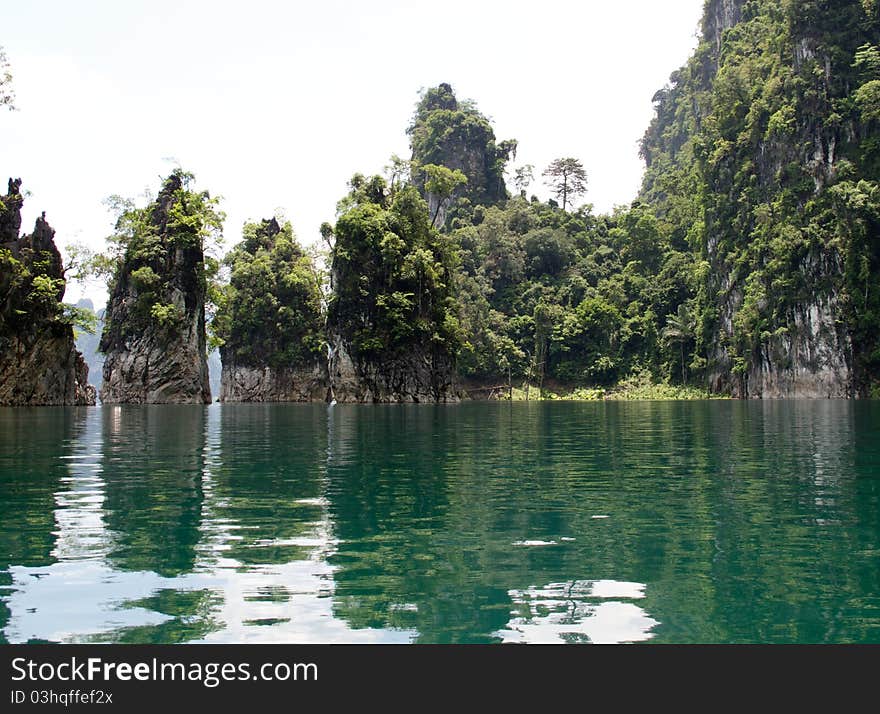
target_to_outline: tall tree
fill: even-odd
[[[431,228],[435,228],[440,211],[453,199],[456,189],[460,186],[467,184],[467,176],[459,170],[452,170],[444,166],[427,164],[420,168],[425,176],[425,190],[429,197],[431,203],[435,203],[432,213]]]
[[[680,360],[682,384],[687,385],[687,379],[685,353],[685,344],[695,339],[696,319],[686,303],[681,303],[678,308],[677,314],[668,314],[666,325],[662,331],[662,338],[667,344],[678,343],[680,352]]]
[[[4,48],[0,45],[0,107],[5,106],[11,111],[15,109],[14,103],[15,97],[12,85],[12,76],[10,66]]]
[[[534,179],[534,166],[530,164],[526,164],[516,168],[514,174],[513,182],[519,194],[524,197],[529,186]]]
[[[542,175],[547,178],[546,185],[550,187],[556,197],[561,201],[563,210],[578,196],[582,195],[586,192],[587,180],[587,174],[581,162],[571,157],[555,159],[544,171]]]

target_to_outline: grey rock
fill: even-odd
[[[179,176],[173,175],[165,181],[150,218],[166,248],[148,261],[128,262],[116,277],[105,315],[105,324],[100,345],[105,357],[100,397],[103,403],[157,404],[162,403],[211,403],[207,355],[205,311],[206,288],[202,273],[204,254],[201,245],[178,246],[169,231],[168,210],[183,182]],[[131,277],[132,272],[145,265],[151,267],[156,274],[162,276],[161,303],[172,306],[179,317],[172,326],[162,326],[154,320],[138,315],[136,308],[139,297],[138,289]]]
[[[328,386],[326,366],[317,362],[310,368],[273,368],[268,366],[261,368],[223,364],[220,393],[220,402],[321,402],[327,400]]]
[[[852,347],[850,337],[840,321],[840,307],[834,294],[808,303],[801,303],[792,311],[787,329],[764,340],[742,376],[732,373],[730,361],[724,349],[716,344],[716,367],[710,378],[710,385],[715,392],[729,392],[736,398],[769,399],[791,398],[806,399],[849,398],[856,397],[852,364]],[[728,326],[732,320],[729,313],[724,321]]]
[[[338,334],[331,337],[328,364],[330,378],[331,398],[339,402],[372,403],[390,403],[457,402],[461,400],[455,382],[455,366],[447,359],[433,357],[422,350],[415,349],[404,357],[391,358],[373,361],[353,360],[343,339]]]
[[[172,340],[160,329],[152,328],[139,335],[127,339],[106,355],[103,370],[103,382],[100,392],[101,402],[111,404],[125,403],[144,404],[177,403],[210,403],[211,397],[205,351],[203,314],[196,311],[191,313],[178,334]]]
[[[75,348],[72,332],[68,326],[66,330],[52,331],[42,330],[0,339],[0,406],[37,406],[94,405],[96,401],[96,390],[88,381],[88,368],[82,356]]]

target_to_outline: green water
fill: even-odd
[[[0,640],[11,642],[880,642],[880,403],[828,402],[762,403],[471,403],[455,406],[268,405],[0,410]]]

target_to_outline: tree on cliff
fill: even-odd
[[[11,110],[15,109],[14,103],[15,97],[12,85],[12,75],[10,65],[4,48],[0,45],[0,107],[4,106]]]
[[[467,184],[467,178],[460,170],[451,170],[444,166],[429,164],[420,167],[425,177],[425,190],[428,195],[436,204],[431,220],[431,227],[434,228],[441,210],[451,202],[458,187]]]
[[[546,183],[561,202],[564,211],[573,199],[585,193],[587,184],[587,174],[581,162],[575,158],[567,157],[554,160],[544,171],[542,175],[549,180]]]
[[[230,283],[222,288],[218,308],[211,326],[213,336],[220,346],[224,364],[237,364],[242,366],[283,368],[312,365],[324,347],[321,289],[312,261],[297,241],[289,221],[280,223],[275,218],[257,223],[246,223],[242,230],[243,240],[232,249],[223,261],[230,269]]]
[[[706,3],[702,40],[691,59],[671,77],[670,85],[655,96],[656,115],[641,144],[646,165],[641,202],[656,215],[658,229],[680,253],[689,252],[699,267],[688,287],[696,325],[696,338],[688,344],[705,364],[712,389],[756,397],[789,379],[806,384],[803,375],[814,375],[810,388],[826,396],[880,393],[880,293],[868,289],[880,272],[880,140],[880,49],[875,45],[880,29],[880,6],[874,1],[842,0],[833,3],[793,0],[781,11],[775,0],[738,1],[735,16],[721,23],[720,0]]]
[[[134,303],[128,306],[125,329],[143,329],[152,325],[174,330],[182,316],[180,306],[173,304],[166,299],[173,282],[196,280],[196,284],[178,287],[207,292],[209,281],[216,272],[218,262],[205,255],[205,251],[217,247],[221,239],[222,224],[225,216],[219,209],[219,199],[204,191],[192,190],[195,175],[177,168],[164,182],[158,197],[143,208],[136,207],[133,201],[114,197],[107,201],[118,211],[114,234],[108,237],[110,249],[107,255],[97,257],[97,267],[112,271],[109,288],[111,293],[118,289],[130,290]],[[185,277],[171,271],[178,248],[190,256]]]
[[[526,164],[515,169],[513,181],[520,196],[524,197],[529,185],[531,184],[534,179],[534,165],[530,164]]]
[[[55,232],[46,220],[44,213],[36,219],[33,234],[19,236],[24,198],[20,179],[9,179],[7,194],[0,197],[0,376],[0,405],[95,404],[95,391],[88,384],[88,369],[74,345],[74,327],[88,327],[88,313],[62,302],[66,284],[61,255],[55,243]]]
[[[452,288],[452,270],[455,259],[453,244],[431,227],[426,203],[413,186],[407,185],[397,191],[392,199],[383,177],[366,178],[357,174],[352,180],[350,194],[340,204],[343,210],[336,223],[332,263],[334,291],[329,307],[329,324],[347,343],[356,359],[373,359],[425,352],[451,359],[459,350],[460,334]]]

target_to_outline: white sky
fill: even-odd
[[[652,116],[651,98],[694,49],[703,0],[467,1],[426,2],[313,0],[309,2],[142,0],[29,0],[4,7],[0,38],[12,65],[18,112],[0,112],[0,180],[20,176],[31,195],[25,202],[23,229],[29,232],[39,211],[46,210],[60,246],[79,241],[100,249],[113,221],[101,202],[110,194],[134,197],[157,186],[177,162],[197,175],[197,185],[223,197],[227,246],[239,240],[242,222],[269,216],[281,208],[304,243],[317,241],[320,222],[334,219],[335,206],[353,172],[378,173],[392,153],[409,157],[406,130],[421,88],[449,81],[459,98],[471,98],[494,122],[497,139],[519,139],[517,164],[534,163],[537,175],[554,157],[575,156],[583,160],[589,176],[588,200],[601,212],[634,199],[643,169],[637,145]],[[103,290],[92,285],[85,292],[103,303]],[[545,187],[534,183],[528,191],[546,197]],[[82,292],[71,285],[66,299],[75,301]]]

